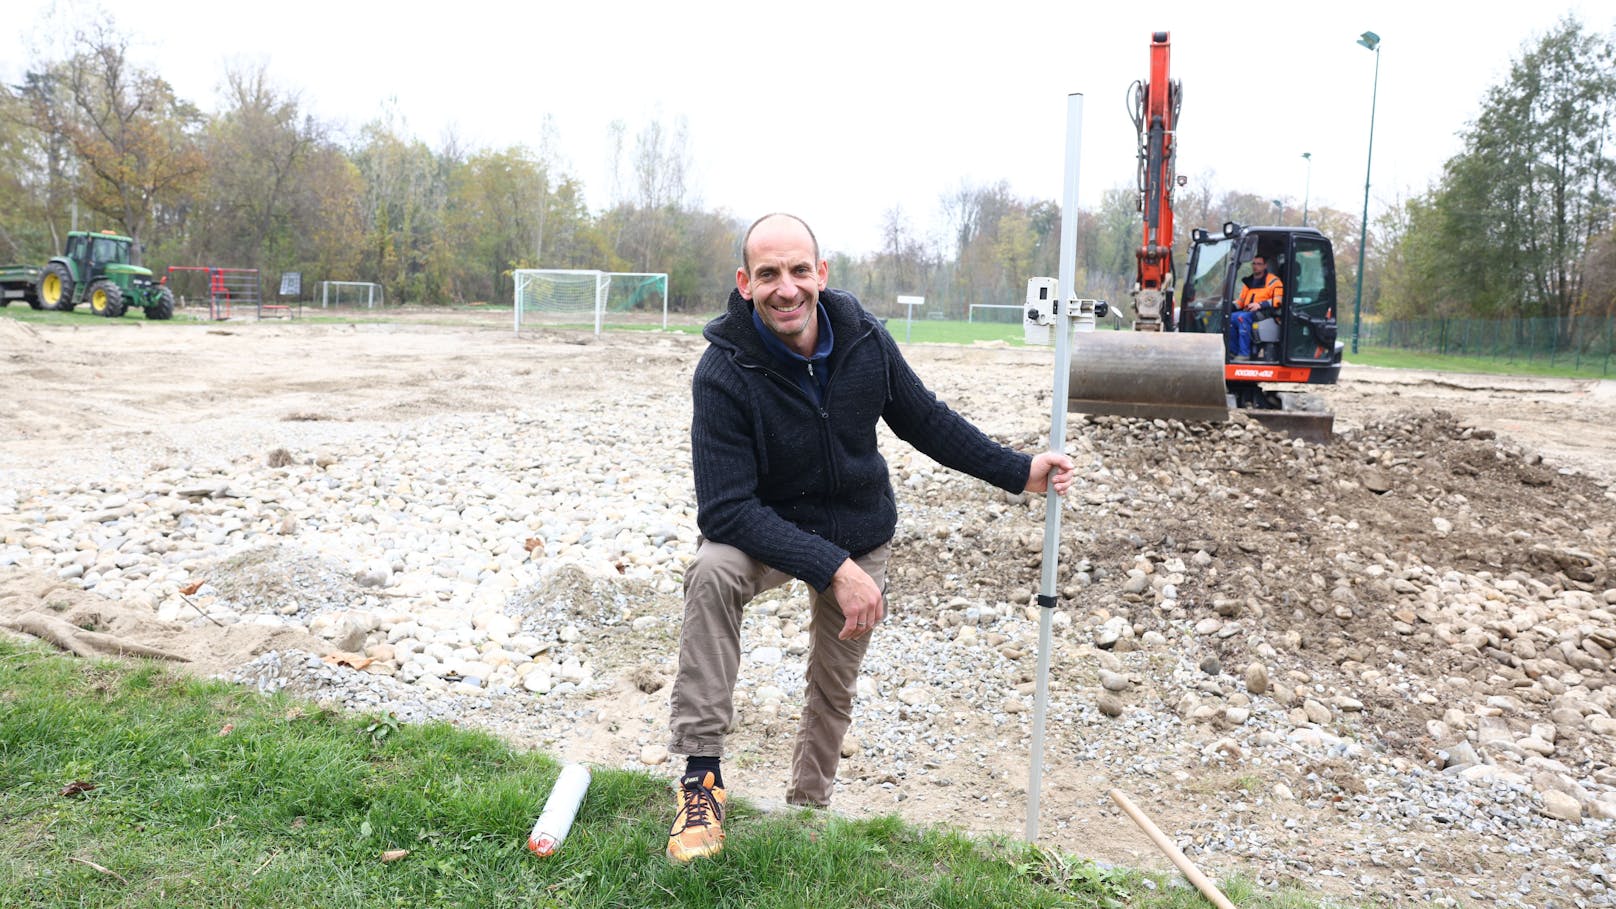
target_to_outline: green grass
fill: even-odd
[[[1616,378],[1616,356],[1607,363],[1603,358],[1577,360],[1574,356],[1560,354],[1551,359],[1545,354],[1528,360],[1523,354],[1511,359],[1484,357],[1463,357],[1381,348],[1361,347],[1359,354],[1347,356],[1350,363],[1362,365],[1450,372],[1555,377]],[[911,324],[898,317],[888,321],[889,332],[903,344],[909,331],[911,343],[944,343],[969,344],[978,341],[1002,340],[1016,346],[1024,344],[1021,324],[968,322],[953,320],[916,320]]]
[[[1346,359],[1352,364],[1391,368],[1501,375],[1516,375],[1550,377],[1616,378],[1616,357],[1610,358],[1607,372],[1605,358],[1583,358],[1579,364],[1575,356],[1560,354],[1551,359],[1545,354],[1529,360],[1520,355],[1512,359],[1456,356],[1385,348],[1360,347],[1359,354],[1348,353]]]
[[[943,343],[968,344],[978,341],[1005,341],[1020,346],[1023,342],[1024,331],[1020,322],[1011,323],[997,322],[970,322],[954,320],[917,319],[911,322],[900,317],[888,319],[887,328],[895,339],[901,343]]]
[[[955,320],[917,320],[910,325],[899,317],[887,321],[888,330],[899,343],[932,343],[969,344],[980,341],[1004,341],[1020,347],[1023,343],[1023,329],[1019,323],[971,323]],[[667,331],[688,334],[699,334],[707,322],[718,314],[703,315],[681,315],[678,322],[670,320]],[[532,327],[552,330],[593,331],[593,323],[580,321],[562,323],[534,322]],[[608,316],[605,331],[662,331],[660,323],[631,324],[611,321]]]
[[[1003,840],[973,840],[947,830],[917,830],[892,817],[855,821],[809,811],[763,814],[736,799],[724,855],[678,867],[662,855],[673,804],[665,781],[637,773],[599,770],[571,835],[558,856],[540,860],[523,849],[526,834],[559,767],[549,756],[515,752],[491,736],[438,724],[418,726],[343,714],[221,683],[186,679],[151,664],[79,661],[31,646],[0,640],[0,873],[0,905],[11,907],[415,907],[866,906],[873,907],[1204,906],[1192,892],[1166,881]],[[1316,906],[1296,893],[1275,894],[1235,879],[1227,892],[1244,906]],[[394,848],[411,850],[405,858],[384,864],[381,854]],[[64,796],[62,789],[79,780],[95,788]]]
[[[967,322],[956,320],[937,320],[923,319],[908,323],[901,317],[887,319],[888,332],[900,343],[936,343],[969,344],[981,341],[1004,341],[1020,347],[1023,343],[1023,329],[1020,323]],[[670,324],[667,330],[699,334],[705,323],[718,314],[714,313],[704,316],[681,316],[687,324]],[[660,329],[660,325],[629,325],[608,323],[607,329],[612,331]],[[592,324],[579,323],[560,327],[582,330],[592,330]]]
[[[551,323],[529,322],[524,324],[524,329],[590,332],[594,331],[593,323]],[[615,324],[608,321],[602,329],[606,332],[648,332],[664,330],[660,324],[635,324],[621,323]],[[690,335],[699,335],[705,325],[705,321],[694,324],[683,324],[670,321],[666,331]]]
[[[13,302],[9,307],[0,308],[0,318],[9,318],[21,322],[50,325],[114,325],[128,323],[150,323],[154,325],[195,325],[199,323],[219,324],[207,317],[206,307],[192,307],[177,311],[172,320],[147,320],[140,308],[134,307],[115,320],[96,315],[83,304],[69,312],[34,310],[25,304]],[[488,322],[456,317],[477,312],[499,312],[498,308],[453,306],[434,307],[431,316],[400,319],[397,312],[356,310],[329,312],[305,305],[301,310],[294,309],[293,323],[327,324],[390,323],[423,324],[462,327],[490,327]],[[258,322],[256,306],[238,306],[231,318],[220,322]],[[270,317],[262,321],[286,324],[286,319]],[[506,306],[504,312],[508,318],[509,310]]]
[[[21,322],[52,325],[104,324],[119,321],[96,315],[83,305],[70,312],[63,312],[44,310],[34,310],[25,303],[13,301],[8,307],[0,308],[0,317],[6,317]],[[128,311],[121,319],[148,322],[140,308],[136,307]],[[155,324],[162,324],[162,320],[158,320]]]

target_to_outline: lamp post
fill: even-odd
[[[1302,217],[1302,226],[1307,226],[1310,194],[1311,164],[1311,152],[1305,152],[1300,156],[1307,161],[1307,174],[1304,192],[1304,209]]]
[[[1354,322],[1352,338],[1352,352],[1355,356],[1359,351],[1364,268],[1367,237],[1367,215],[1372,167],[1373,134],[1378,90],[1378,70],[1380,37],[1373,32],[1365,31],[1358,40],[1358,44],[1375,53],[1375,63],[1370,125],[1363,210],[1361,224],[1360,251],[1358,267],[1358,276],[1354,307]]]
[[[1276,210],[1276,223],[1283,225],[1283,202],[1279,199],[1271,199],[1271,202]]]

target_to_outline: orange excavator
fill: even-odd
[[[1185,181],[1176,175],[1177,132],[1182,90],[1178,81],[1169,79],[1170,34],[1158,31],[1151,36],[1149,81],[1133,85],[1133,116],[1139,139],[1138,178],[1143,229],[1132,296],[1133,330],[1080,332],[1074,340],[1070,387],[1071,409],[1080,412],[1188,419],[1226,419],[1230,408],[1239,408],[1271,426],[1308,438],[1329,438],[1332,415],[1310,408],[1299,397],[1265,389],[1264,385],[1335,384],[1340,371],[1343,345],[1336,340],[1336,282],[1331,241],[1315,228],[1288,226],[1246,226],[1226,221],[1218,234],[1199,228],[1192,230],[1182,292],[1175,298],[1173,191]],[[1262,256],[1283,284],[1282,301],[1253,324],[1253,356],[1231,356],[1224,336],[1256,256]]]

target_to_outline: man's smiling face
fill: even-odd
[[[766,219],[754,228],[747,243],[747,266],[737,270],[737,287],[743,298],[750,300],[765,326],[790,348],[805,356],[811,356],[817,339],[817,309],[819,293],[827,286],[828,262],[816,259],[816,244],[806,228],[796,219],[782,216]]]

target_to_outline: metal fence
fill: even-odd
[[[1616,367],[1616,317],[1583,318],[1515,318],[1511,319],[1439,318],[1419,320],[1365,320],[1359,336],[1360,347],[1406,350],[1507,362],[1539,364],[1552,368],[1585,369],[1609,376]],[[1350,326],[1343,326],[1342,339],[1351,338]]]

